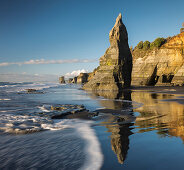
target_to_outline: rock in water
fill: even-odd
[[[95,69],[95,74],[91,80],[83,86],[84,89],[89,90],[118,90],[124,87],[129,87],[131,84],[132,61],[132,56],[129,48],[128,41],[128,36],[127,31],[125,26],[122,22],[122,16],[120,13],[116,20],[116,22],[109,34],[110,47],[106,50],[105,54],[100,59],[100,65],[96,71]]]
[[[65,84],[65,80],[64,76],[60,76],[62,77],[59,77],[59,83],[61,84]]]

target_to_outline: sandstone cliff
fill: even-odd
[[[184,83],[184,33],[181,33],[171,38],[167,39],[167,42],[159,48],[155,48],[147,50],[142,50],[136,49],[132,52],[133,58],[132,82],[132,85],[183,85]]]
[[[122,22],[122,16],[120,13],[116,20],[116,22],[109,34],[110,47],[106,50],[105,54],[100,59],[100,66],[95,70],[94,75],[92,74],[89,80],[89,82],[84,85],[83,88],[89,90],[118,90],[123,87],[129,87],[131,83],[132,60],[132,56],[128,45],[128,38],[127,31],[125,26]]]

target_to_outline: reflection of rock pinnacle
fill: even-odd
[[[130,130],[129,125],[126,124],[126,125],[107,126],[108,130],[112,133],[111,138],[111,143],[112,149],[115,153],[117,155],[118,161],[121,164],[123,164],[125,159],[126,159],[126,157],[129,147],[129,135],[133,134],[132,133]]]

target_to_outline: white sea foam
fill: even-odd
[[[25,91],[27,89],[32,89],[41,90],[53,87],[55,87],[59,86],[59,83],[45,83],[47,84],[41,83],[32,83],[34,84],[26,85],[22,86],[19,90],[20,91]]]
[[[84,139],[85,143],[85,151],[86,155],[85,160],[83,166],[79,169],[84,170],[97,170],[101,168],[103,161],[103,156],[100,145],[94,130],[90,127],[93,123],[93,121],[89,121],[74,119],[55,120],[53,121],[48,118],[36,116],[25,116],[19,115],[5,114],[1,114],[0,121],[0,130],[5,132],[8,133],[13,133],[17,134],[24,133],[31,133],[40,131],[45,130],[59,130],[67,128],[73,128],[82,139]]]
[[[42,105],[44,106],[38,106],[39,109],[44,112],[49,112],[51,111],[46,108],[47,105]]]
[[[4,86],[0,86],[1,87],[14,87],[18,85],[2,85]]]
[[[0,119],[0,130],[7,133],[13,133],[17,134],[22,133],[29,133],[36,132],[40,131],[45,130],[41,125],[44,124],[52,124],[53,121],[50,119],[44,117],[34,116],[25,116],[21,115],[5,114],[1,114]]]
[[[55,87],[59,86],[59,83],[29,83],[31,84],[26,84],[10,85],[6,85],[0,86],[1,87],[7,88],[6,89],[6,91],[9,92],[19,92],[26,91],[26,89],[30,89],[41,90],[53,87]]]
[[[87,155],[86,160],[81,168],[81,170],[97,170],[101,168],[103,161],[103,155],[101,149],[100,144],[94,131],[89,125],[84,125],[86,126],[80,126],[76,129],[78,130],[82,138],[85,139],[86,143],[85,150],[88,154]]]
[[[86,156],[85,161],[83,165],[80,169],[83,170],[97,170],[101,168],[103,161],[103,155],[101,149],[100,144],[98,140],[94,130],[90,127],[93,123],[93,121],[87,121],[75,119],[65,119],[63,120],[57,120],[53,121],[56,123],[52,124],[42,124],[42,128],[46,129],[55,130],[59,130],[65,128],[73,128],[77,131],[79,136],[81,136],[82,140],[83,138],[85,142],[85,152],[87,153]]]

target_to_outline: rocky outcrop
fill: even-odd
[[[125,26],[122,22],[122,16],[120,13],[116,20],[116,22],[109,34],[110,47],[106,50],[105,54],[100,59],[100,65],[97,69],[92,77],[89,81],[89,82],[84,85],[83,88],[87,90],[118,90],[122,88],[123,87],[129,87],[131,83],[132,60],[132,56],[129,48],[128,41],[128,36],[127,31]]]
[[[72,81],[72,83],[77,83],[77,77],[74,77]]]
[[[82,84],[89,82],[88,81],[88,77],[89,77],[88,73],[80,73],[78,77],[77,78],[77,83]]]
[[[76,84],[77,82],[77,78],[80,83],[82,82],[80,82],[78,77],[72,77],[74,78],[69,78],[68,81],[69,84],[73,84],[71,83]]]
[[[62,77],[59,77],[59,83],[64,84],[65,84],[65,80],[64,76],[60,76]]]
[[[69,78],[68,81],[69,85],[70,84],[73,82],[73,78]]]
[[[184,83],[184,77],[183,79],[184,71],[184,33],[181,33],[171,38],[167,39],[167,42],[159,48],[155,48],[147,50],[146,51],[142,49],[141,50],[137,49],[136,49],[132,52],[133,58],[132,82],[132,85],[183,85]]]

